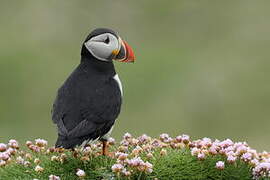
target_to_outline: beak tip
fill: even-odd
[[[123,41],[126,49],[126,57],[124,61],[122,62],[130,62],[134,63],[135,61],[135,57],[134,53],[132,49],[127,43],[126,41]]]

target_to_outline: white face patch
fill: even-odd
[[[118,40],[113,34],[109,33],[105,33],[94,37],[89,40],[84,44],[85,46],[93,56],[100,60],[105,61],[109,61],[112,55],[113,51],[120,51],[121,45]]]
[[[118,75],[117,73],[113,78],[115,79],[118,84],[119,88],[121,92],[121,96],[123,96],[123,91],[122,84]]]

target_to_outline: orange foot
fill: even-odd
[[[108,151],[109,147],[108,149],[108,145],[107,141],[102,141],[103,145],[102,150],[102,155],[110,157],[114,157],[114,153]]]

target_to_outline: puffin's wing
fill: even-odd
[[[85,136],[94,132],[97,128],[97,126],[89,121],[85,120],[81,121],[79,124],[69,131],[67,129],[64,124],[62,119],[60,119],[57,124],[58,130],[58,134],[64,137],[71,138],[76,138],[80,137]]]
[[[83,139],[95,139],[101,137],[109,131],[115,120],[120,113],[121,101],[121,93],[118,86],[117,82],[112,78],[96,86],[91,88],[78,88],[74,89],[70,88],[68,84],[65,84],[59,89],[57,97],[53,106],[52,114],[52,118],[54,122],[58,128],[58,134],[68,141],[70,139],[78,138]],[[76,87],[73,83],[72,87]],[[79,87],[87,87],[83,85]]]

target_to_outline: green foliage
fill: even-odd
[[[73,157],[72,153],[67,153],[67,158],[64,163],[53,161],[51,161],[51,157],[55,154],[49,155],[44,155],[33,154],[33,159],[30,166],[26,167],[19,164],[11,163],[13,164],[1,169],[0,170],[0,180],[24,180],[36,178],[42,180],[48,179],[49,175],[53,174],[61,177],[61,180],[80,179],[76,175],[76,169],[83,169],[86,171],[87,177],[86,179],[101,179],[104,177],[113,176],[110,168],[115,160],[107,157],[103,156],[92,157],[91,160],[86,163],[77,158]],[[39,158],[41,163],[39,165],[44,168],[44,172],[37,172],[34,170],[35,166],[34,162],[33,162],[35,158]]]
[[[234,164],[230,164],[226,163],[224,170],[217,170],[215,167],[216,162],[220,160],[225,161],[224,157],[218,156],[210,156],[204,160],[200,161],[195,157],[191,155],[189,150],[184,150],[180,152],[179,151],[171,150],[168,155],[163,157],[155,162],[154,169],[154,176],[160,179],[170,179],[193,180],[203,180],[207,179],[211,180],[247,180],[252,179],[251,173],[251,169],[247,165],[240,161]]]
[[[61,177],[61,180],[80,179],[76,175],[77,168],[85,170],[86,174],[85,180],[108,179],[135,179],[148,180],[156,178],[160,180],[166,179],[189,180],[207,180],[205,179],[214,180],[247,180],[252,179],[251,171],[251,167],[242,161],[238,161],[234,164],[225,163],[225,170],[219,170],[215,168],[215,163],[219,160],[226,160],[221,156],[209,156],[204,160],[200,161],[195,157],[190,154],[190,150],[186,149],[172,149],[168,148],[168,155],[160,156],[160,150],[155,150],[154,157],[149,160],[153,165],[153,172],[149,174],[139,172],[135,170],[131,177],[127,178],[123,177],[116,177],[118,176],[111,171],[111,166],[117,161],[113,158],[102,156],[90,156],[89,161],[83,161],[78,158],[75,158],[70,151],[66,152],[67,157],[63,163],[56,161],[51,161],[51,157],[58,154],[53,153],[49,154],[42,154],[32,153],[33,158],[30,160],[31,166],[27,167],[14,163],[12,163],[0,169],[0,180],[27,180],[36,178],[40,180],[44,180],[48,179],[49,175],[53,174]],[[44,168],[44,172],[37,172],[33,169],[37,165],[33,163],[35,158],[39,158],[40,162],[40,166]],[[142,159],[146,159],[146,153],[141,154]]]

